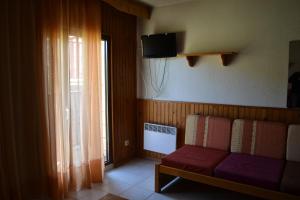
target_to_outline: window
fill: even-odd
[[[83,84],[84,86],[83,78],[84,74],[83,55],[83,43],[81,37],[73,36],[68,36],[68,57],[69,67],[67,76],[69,76],[68,80],[69,80],[67,88],[66,88],[69,93],[69,103],[67,111],[67,115],[70,115],[69,119],[70,121],[70,133],[75,135],[71,139],[73,151],[72,157],[74,161],[75,165],[80,166],[82,161],[81,150],[82,146],[81,145],[81,141],[82,127],[81,120],[83,112],[82,113],[83,95]]]

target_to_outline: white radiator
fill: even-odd
[[[144,149],[159,153],[168,154],[176,150],[176,148],[177,128],[168,126],[160,125],[156,124],[144,123]]]

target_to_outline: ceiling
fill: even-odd
[[[190,1],[193,1],[191,0],[136,0],[143,3],[144,3],[153,7],[158,7],[167,6],[171,5],[178,4]]]

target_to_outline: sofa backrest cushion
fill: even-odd
[[[287,146],[287,150],[286,154],[287,160],[291,161],[295,161],[300,162],[300,125],[289,125],[288,132]]]
[[[286,141],[286,126],[281,123],[261,121],[254,121],[248,120],[236,119],[233,123],[232,131],[231,146],[231,152],[249,154],[254,155],[274,158],[279,159],[283,159],[285,155]]]
[[[188,115],[186,121],[185,144],[196,145],[216,149],[228,151],[230,146],[231,128],[231,123],[230,119],[226,118],[208,116],[192,115]]]

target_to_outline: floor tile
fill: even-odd
[[[70,196],[67,198],[66,199],[86,200],[88,199],[93,200],[97,200],[103,196],[107,194],[107,192],[99,190],[92,188],[94,189],[86,189],[76,192],[70,192],[68,195]]]
[[[146,179],[138,183],[139,186],[145,189],[152,191],[154,191],[154,183],[155,185],[154,180],[154,176],[151,176]]]
[[[88,189],[83,189],[85,190],[77,191],[69,192],[67,196],[69,196],[66,198],[73,199],[71,198],[75,199],[78,199],[83,198],[86,194],[86,190]]]
[[[107,192],[99,190],[93,189],[92,189],[82,198],[79,199],[82,200],[98,200],[107,194]]]
[[[157,193],[153,193],[150,197],[147,198],[147,200],[176,200],[176,198],[170,197],[169,196]]]
[[[95,189],[107,192],[113,194],[117,195],[128,189],[134,185],[130,184],[129,184],[125,182],[119,181],[115,181],[113,182],[104,182],[103,184],[95,185],[94,186]]]
[[[134,184],[139,182],[147,177],[147,176],[138,175],[133,173],[127,172],[129,171],[124,171],[121,169],[112,169],[114,170],[110,170],[105,173],[105,179],[110,180],[115,180],[125,182],[129,184]]]
[[[147,190],[143,188],[137,186],[133,186],[135,187],[132,187],[120,194],[121,196],[130,200],[143,200],[149,197],[153,192],[154,191]]]

